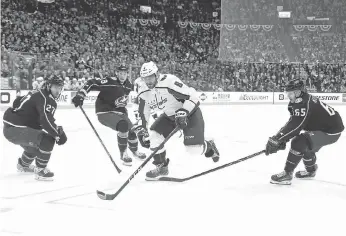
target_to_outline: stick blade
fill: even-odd
[[[112,195],[107,194],[101,191],[97,190],[97,195],[100,199],[105,200],[112,200],[114,199]]]
[[[185,180],[185,179],[170,177],[161,177],[157,179],[157,181],[161,181],[172,182],[184,182]]]

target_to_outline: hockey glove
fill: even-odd
[[[275,153],[279,150],[285,150],[286,146],[286,142],[279,141],[277,137],[273,136],[274,137],[270,137],[267,143],[266,148],[266,153],[264,154],[269,155]]]
[[[188,112],[184,109],[178,109],[175,114],[175,121],[176,125],[180,127],[180,129],[183,129],[187,127],[188,123]]]
[[[56,139],[56,143],[59,145],[62,145],[66,143],[67,139],[67,137],[62,127],[63,126],[58,126],[58,135]]]
[[[142,147],[147,148],[147,149],[151,147],[150,146],[149,134],[146,128],[140,125],[136,125],[138,126],[134,126],[131,130],[132,131],[135,133],[136,133],[138,139]]]
[[[125,95],[125,96],[120,97],[115,100],[115,106],[118,107],[126,107],[128,102],[128,96]]]
[[[72,98],[72,103],[76,106],[74,107],[83,106],[84,96],[83,94],[79,93],[77,93],[75,97]]]

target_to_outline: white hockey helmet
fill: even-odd
[[[158,72],[158,68],[154,62],[150,61],[151,62],[144,63],[142,66],[140,71],[140,75],[142,78],[147,77],[154,74]]]

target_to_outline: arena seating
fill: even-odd
[[[346,68],[346,0],[296,0],[282,1],[283,7],[291,9],[293,18],[290,24],[277,19],[277,1],[271,0],[227,0],[230,18],[227,24],[246,26],[246,29],[219,27],[225,23],[220,1],[198,0],[150,0],[151,14],[140,11],[141,0],[124,1],[58,0],[49,4],[38,3],[34,0],[3,0],[2,4],[1,59],[1,88],[31,89],[34,81],[40,77],[46,78],[55,73],[65,77],[66,89],[78,89],[84,81],[96,75],[110,76],[114,75],[116,66],[123,62],[129,65],[131,79],[135,79],[138,75],[139,66],[145,61],[152,60],[159,64],[162,72],[177,74],[188,84],[201,91],[279,91],[283,82],[298,76],[305,78],[310,89],[320,92],[345,92]],[[319,22],[310,23],[313,27],[294,27],[294,25],[306,25],[306,20],[309,16],[333,18],[325,27],[313,26]],[[257,30],[260,25],[271,25],[270,29]]]

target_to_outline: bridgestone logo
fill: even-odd
[[[269,100],[269,96],[255,95],[249,95],[243,94],[245,95],[241,95],[239,99],[242,100]]]
[[[339,96],[315,96],[321,100],[332,101],[337,101],[339,98]]]

